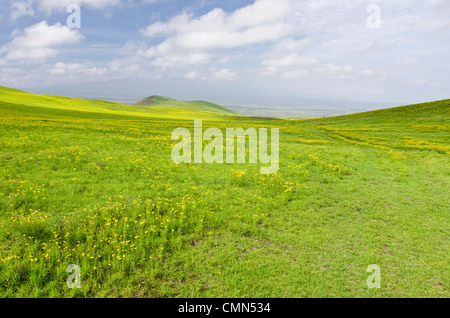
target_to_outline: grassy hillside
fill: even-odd
[[[340,117],[309,120],[259,120],[246,117],[213,115],[185,109],[182,119],[180,108],[172,112],[164,106],[153,112],[113,108],[114,103],[29,95],[23,92],[2,88],[0,95],[0,297],[363,297],[449,297],[449,238],[450,222],[448,194],[450,183],[450,131],[449,100]],[[179,127],[193,128],[193,119],[204,119],[203,128],[280,128],[280,168],[275,175],[260,175],[260,164],[174,164],[171,159],[172,131]],[[71,264],[80,265],[81,289],[67,289],[67,267]],[[373,263],[381,268],[381,289],[369,289],[365,282],[370,274],[365,271]]]
[[[191,111],[198,111],[207,112],[224,115],[237,115],[237,113],[225,107],[212,103],[204,101],[190,101],[186,102],[182,101],[178,101],[165,96],[156,95],[154,96],[148,97],[136,103],[135,105],[140,106],[162,107],[166,108],[170,108],[183,109]]]
[[[0,86],[0,102],[3,106],[0,111],[8,105],[14,109],[18,107],[27,108],[28,112],[50,114],[61,113],[62,110],[72,112],[84,112],[97,117],[101,116],[108,118],[116,116],[154,118],[181,118],[188,119],[196,117],[207,118],[211,120],[220,119],[228,115],[238,115],[221,109],[219,105],[216,111],[213,107],[207,107],[201,103],[192,102],[192,107],[186,107],[181,101],[180,107],[176,108],[167,107],[164,103],[170,100],[169,98],[157,97],[158,103],[151,107],[140,107],[107,101],[97,100],[91,100],[59,96],[34,94],[6,87]]]
[[[134,108],[131,106],[118,103],[96,100],[90,100],[58,96],[34,94],[10,88],[0,86],[0,102],[5,103],[36,107],[58,109],[104,113],[111,113],[116,112],[119,110],[127,112],[133,112]]]
[[[307,130],[309,135],[325,137],[329,140],[341,141],[385,149],[392,147],[399,149],[415,149],[435,151],[441,153],[450,154],[450,149],[448,143],[450,139],[449,133],[450,129],[450,99],[441,101],[398,107],[336,117],[305,120],[294,120],[293,124],[302,126],[303,131]]]
[[[447,100],[411,105],[390,108],[366,112],[334,117],[317,119],[314,121],[328,123],[343,123],[350,122],[353,124],[362,124],[366,123],[377,124],[398,124],[402,125],[411,121],[418,123],[437,122],[448,123],[448,119],[450,115],[450,99]]]

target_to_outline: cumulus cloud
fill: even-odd
[[[274,42],[280,39],[288,33],[288,27],[283,21],[289,12],[289,0],[274,1],[270,0],[258,0],[254,3],[226,14],[222,9],[217,8],[197,18],[184,12],[172,18],[167,22],[157,22],[141,30],[142,35],[149,38],[165,37],[164,41],[158,45],[152,46],[143,53],[148,57],[156,57],[186,50],[203,52],[224,49],[230,49],[258,43]]]
[[[67,26],[63,26],[59,23],[52,25],[48,25],[47,21],[43,21],[20,31],[14,31],[12,35],[13,40],[0,48],[0,53],[6,53],[5,60],[8,61],[18,61],[16,60],[36,62],[42,61],[55,56],[58,52],[57,48],[63,46],[78,43],[85,37],[76,30],[70,30]]]

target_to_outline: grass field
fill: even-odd
[[[450,100],[331,118],[292,120],[253,118],[212,112],[156,106],[149,109],[109,102],[36,95],[0,87],[0,297],[449,297],[449,263]],[[280,167],[277,174],[261,175],[259,164],[174,164],[171,159],[172,131],[179,127],[193,128],[193,119],[203,119],[203,128],[280,128]],[[81,288],[69,289],[66,284],[70,263],[81,267]],[[381,268],[381,288],[369,289],[365,283],[370,274],[366,270],[373,263]]]

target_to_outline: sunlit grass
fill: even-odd
[[[41,96],[33,104],[31,96],[19,100],[0,92],[0,293],[4,297],[283,297],[449,297],[449,201],[449,101],[445,101],[381,112],[315,120],[288,120],[264,121],[243,117],[225,117],[186,110],[154,109],[151,116],[144,110],[114,110],[96,102],[75,108],[72,100],[51,102],[40,108]],[[178,127],[193,128],[193,119],[202,119],[204,127],[280,128],[280,169],[276,175],[261,175],[259,165],[243,164],[174,164],[171,159],[171,132]],[[379,264],[382,275],[382,289],[368,289],[366,268],[369,264]],[[69,274],[65,270],[71,263],[81,266],[81,289],[71,289],[65,284]]]

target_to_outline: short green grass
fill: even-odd
[[[225,116],[186,110],[162,108],[153,114],[139,108],[115,109],[110,103],[59,98],[44,103],[42,97],[2,88],[0,98],[0,295],[4,297],[449,297],[449,137],[450,100],[341,117],[306,120],[260,120],[237,116]],[[171,132],[178,127],[193,128],[193,119],[204,119],[203,128],[280,128],[280,169],[276,175],[260,175],[259,164],[174,164],[171,159]],[[381,289],[368,289],[366,267],[375,263],[381,267]],[[69,289],[66,284],[70,263],[81,266],[81,289]]]

